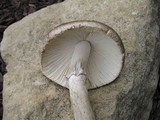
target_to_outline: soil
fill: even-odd
[[[30,14],[36,11],[49,5],[65,1],[63,0],[0,0],[0,42],[2,41],[3,33],[6,28],[13,23],[21,19],[29,14]],[[156,91],[156,92],[153,98],[153,107],[150,115],[150,119],[148,120],[160,120],[160,80]],[[0,120],[2,119],[3,111],[3,106],[2,102],[3,98],[2,96],[3,86],[3,75],[7,72],[6,70],[6,66],[2,58],[0,53]],[[159,5],[159,13],[157,21],[158,19],[159,27],[160,25],[160,3]],[[159,76],[160,74],[160,69],[159,71]]]

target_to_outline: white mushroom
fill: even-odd
[[[44,51],[42,55],[42,71],[46,77],[54,81],[62,86],[67,87],[70,92],[70,96],[75,118],[75,120],[95,120],[95,116],[91,107],[88,96],[88,89],[96,88],[107,84],[111,82],[117,78],[122,68],[124,55],[124,51],[122,43],[119,37],[115,31],[109,27],[101,23],[93,21],[75,21],[77,22],[72,22],[60,25],[52,30],[49,34],[47,39],[49,43],[45,47]]]

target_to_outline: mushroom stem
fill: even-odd
[[[69,87],[71,103],[73,108],[75,120],[95,120],[95,117],[91,107],[90,102],[88,96],[88,91],[86,85],[86,78],[87,80],[86,74],[86,70],[88,59],[90,52],[91,47],[89,43],[90,42],[84,41],[80,41],[75,47],[75,49],[72,58],[70,66],[70,75],[68,76],[69,78]]]
[[[86,76],[84,75],[80,75],[78,76],[72,75],[69,80],[69,85],[70,97],[72,105],[72,106],[74,113],[75,120],[95,120],[95,117],[91,107],[90,102],[88,96],[88,91],[85,84],[86,82]]]

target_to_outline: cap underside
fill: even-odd
[[[74,50],[76,44],[82,40],[86,40],[90,42],[91,46],[91,50],[88,62],[87,69],[87,83],[88,89],[96,88],[102,86],[111,82],[116,79],[120,72],[122,67],[123,61],[123,54],[121,48],[121,46],[116,41],[118,40],[111,39],[113,38],[108,36],[105,32],[100,30],[90,31],[90,29],[86,29],[85,27],[83,28],[79,28],[68,30],[67,30],[56,37],[48,41],[50,42],[45,46],[45,50],[42,54],[42,70],[45,76],[59,84],[63,86],[68,88],[68,80],[67,76],[71,73],[69,73],[69,68],[71,60]]]

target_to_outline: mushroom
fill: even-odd
[[[95,116],[89,101],[88,94],[88,89],[97,88],[110,83],[115,80],[118,76],[121,70],[123,65],[124,51],[123,45],[117,33],[112,29],[106,25],[102,23],[94,21],[88,21],[82,20],[84,21],[75,21],[63,24],[54,28],[47,37],[48,44],[46,45],[42,54],[42,62],[41,60],[42,67],[42,71],[45,76],[58,84],[65,87],[69,89],[71,102],[74,114],[75,120],[95,120]]]

